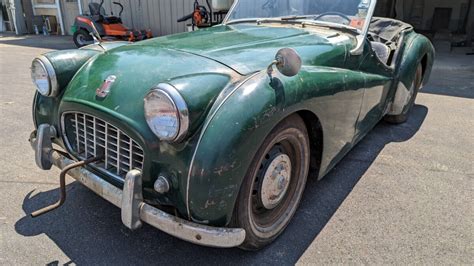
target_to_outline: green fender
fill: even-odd
[[[101,52],[94,50],[88,50],[84,49],[82,50],[74,50],[58,51],[50,52],[43,55],[51,62],[55,70],[56,75],[60,89],[63,90],[69,83],[73,77],[84,64],[91,58]]]
[[[33,105],[33,117],[36,128],[39,124],[47,123],[57,127],[59,125],[58,110],[65,89],[78,71],[88,60],[100,53],[99,51],[95,50],[83,49],[79,50],[67,50],[50,52],[43,54],[51,63],[54,68],[59,88],[59,95],[56,97],[45,97],[38,93],[35,94]]]
[[[405,36],[404,46],[400,57],[397,63],[398,67],[396,74],[397,80],[395,84],[396,87],[392,105],[389,111],[389,115],[397,115],[402,114],[410,97],[409,91],[415,79],[416,68],[421,64],[423,65],[423,86],[428,82],[432,69],[435,53],[434,48],[430,41],[425,36],[412,32]]]
[[[354,134],[354,127],[359,113],[366,76],[363,72],[323,67],[311,67],[305,66],[297,76],[290,78],[276,74],[271,84],[265,71],[259,72],[253,75],[239,86],[235,87],[213,107],[204,124],[190,165],[187,182],[186,200],[188,216],[197,222],[223,226],[229,223],[242,182],[257,150],[274,127],[285,118],[296,112],[310,112],[320,118],[321,127],[326,128],[326,132],[345,142],[340,141],[336,144],[325,143],[326,160],[322,163],[327,167],[340,154],[342,149],[350,147]],[[344,105],[347,110],[341,110],[341,105],[337,106],[337,102]],[[340,124],[330,124],[334,121]]]
[[[266,73],[260,72],[239,86],[237,86],[223,99],[214,106],[205,122],[190,166],[186,197],[189,216],[194,220],[203,223],[209,223],[225,225],[230,219],[235,201],[240,189],[241,183],[248,167],[257,149],[261,144],[266,135],[271,131],[275,122],[267,121],[275,118],[274,112],[282,112],[276,105],[276,95],[271,87],[267,84],[262,84],[263,80],[269,81],[269,77],[265,77]]]
[[[58,109],[65,90],[73,78],[86,63],[93,58],[98,55],[127,44],[126,42],[112,42],[110,43],[94,44],[82,47],[81,49],[72,49],[68,50],[54,51],[43,54],[51,63],[55,71],[60,93],[57,97],[46,97],[36,93],[33,104],[33,115],[35,127],[43,123],[47,123],[58,127]]]

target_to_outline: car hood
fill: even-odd
[[[289,47],[297,50],[304,62],[309,64],[324,65],[333,64],[332,59],[339,57],[343,58],[349,46],[354,45],[354,39],[333,30],[318,30],[316,33],[315,28],[289,27],[273,26],[260,26],[247,24],[229,25],[231,26],[222,25],[211,28],[203,29],[195,32],[172,35],[141,42],[136,46],[172,49],[187,52],[214,60],[223,64],[244,75],[264,69],[272,62],[277,51],[282,48]]]
[[[198,121],[202,120],[203,115],[221,91],[232,80],[238,79],[240,76],[227,67],[215,61],[185,52],[163,48],[147,46],[137,47],[133,45],[126,45],[100,54],[91,59],[78,71],[65,90],[62,100],[61,112],[69,111],[78,106],[72,107],[69,103],[84,105],[119,119],[130,125],[134,125],[135,129],[143,129],[143,125],[146,124],[143,113],[144,103],[143,99],[149,91],[160,83],[167,83],[175,85],[187,102],[191,121]],[[110,87],[110,91],[104,99],[97,96],[97,89],[103,85],[106,79],[111,76],[115,76],[115,81]]]
[[[190,111],[191,131],[197,128],[204,119],[208,111],[222,90],[253,72],[264,70],[272,62],[277,51],[284,47],[294,48],[301,56],[304,64],[334,66],[343,65],[348,45],[352,45],[350,37],[329,32],[327,34],[313,33],[308,29],[281,27],[269,27],[245,25],[219,26],[199,31],[152,39],[131,45],[126,45],[106,51],[92,58],[79,70],[66,89],[62,99],[63,103],[73,102],[91,107],[114,116],[138,129],[143,127],[146,122],[143,115],[143,100],[147,93],[157,84],[165,82],[174,85],[180,92],[187,103]],[[116,77],[109,94],[105,99],[99,99],[96,95],[96,91],[108,77],[112,75]],[[63,111],[71,106],[63,104]]]

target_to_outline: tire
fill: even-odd
[[[244,179],[235,207],[232,225],[238,228],[243,228],[246,232],[246,238],[240,248],[247,250],[258,250],[268,245],[282,233],[293,217],[298,207],[305,188],[310,164],[310,143],[305,123],[299,115],[292,115],[283,121],[273,129],[257,152],[251,165]]]
[[[90,35],[88,31],[83,29],[79,29],[74,33],[73,38],[75,45],[79,48],[93,43],[93,39]]]
[[[417,67],[416,71],[415,78],[413,82],[412,89],[414,90],[410,99],[410,100],[404,108],[402,114],[398,115],[388,115],[384,117],[384,120],[389,123],[394,124],[401,124],[406,122],[411,111],[412,110],[416,100],[416,98],[421,87],[423,75],[423,69],[421,64]]]

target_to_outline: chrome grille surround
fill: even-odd
[[[79,159],[85,159],[102,155],[105,156],[103,160],[90,165],[96,169],[102,171],[119,180],[124,181],[125,175],[131,170],[135,169],[143,171],[144,154],[143,150],[139,144],[118,128],[95,116],[80,112],[64,112],[61,117],[63,137],[68,149]]]

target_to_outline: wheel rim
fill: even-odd
[[[259,189],[259,197],[262,204],[265,209],[269,210],[273,209],[278,206],[281,202],[285,195],[288,189],[291,178],[291,161],[288,155],[281,153],[277,153],[277,154],[270,163],[266,170],[261,183],[261,187]]]
[[[306,181],[307,170],[305,168],[309,162],[307,159],[309,155],[309,151],[303,147],[307,144],[293,132],[287,132],[275,139],[259,162],[260,168],[255,176],[248,207],[250,220],[250,224],[254,232],[261,237],[269,237],[284,229],[295,212],[301,197]]]

